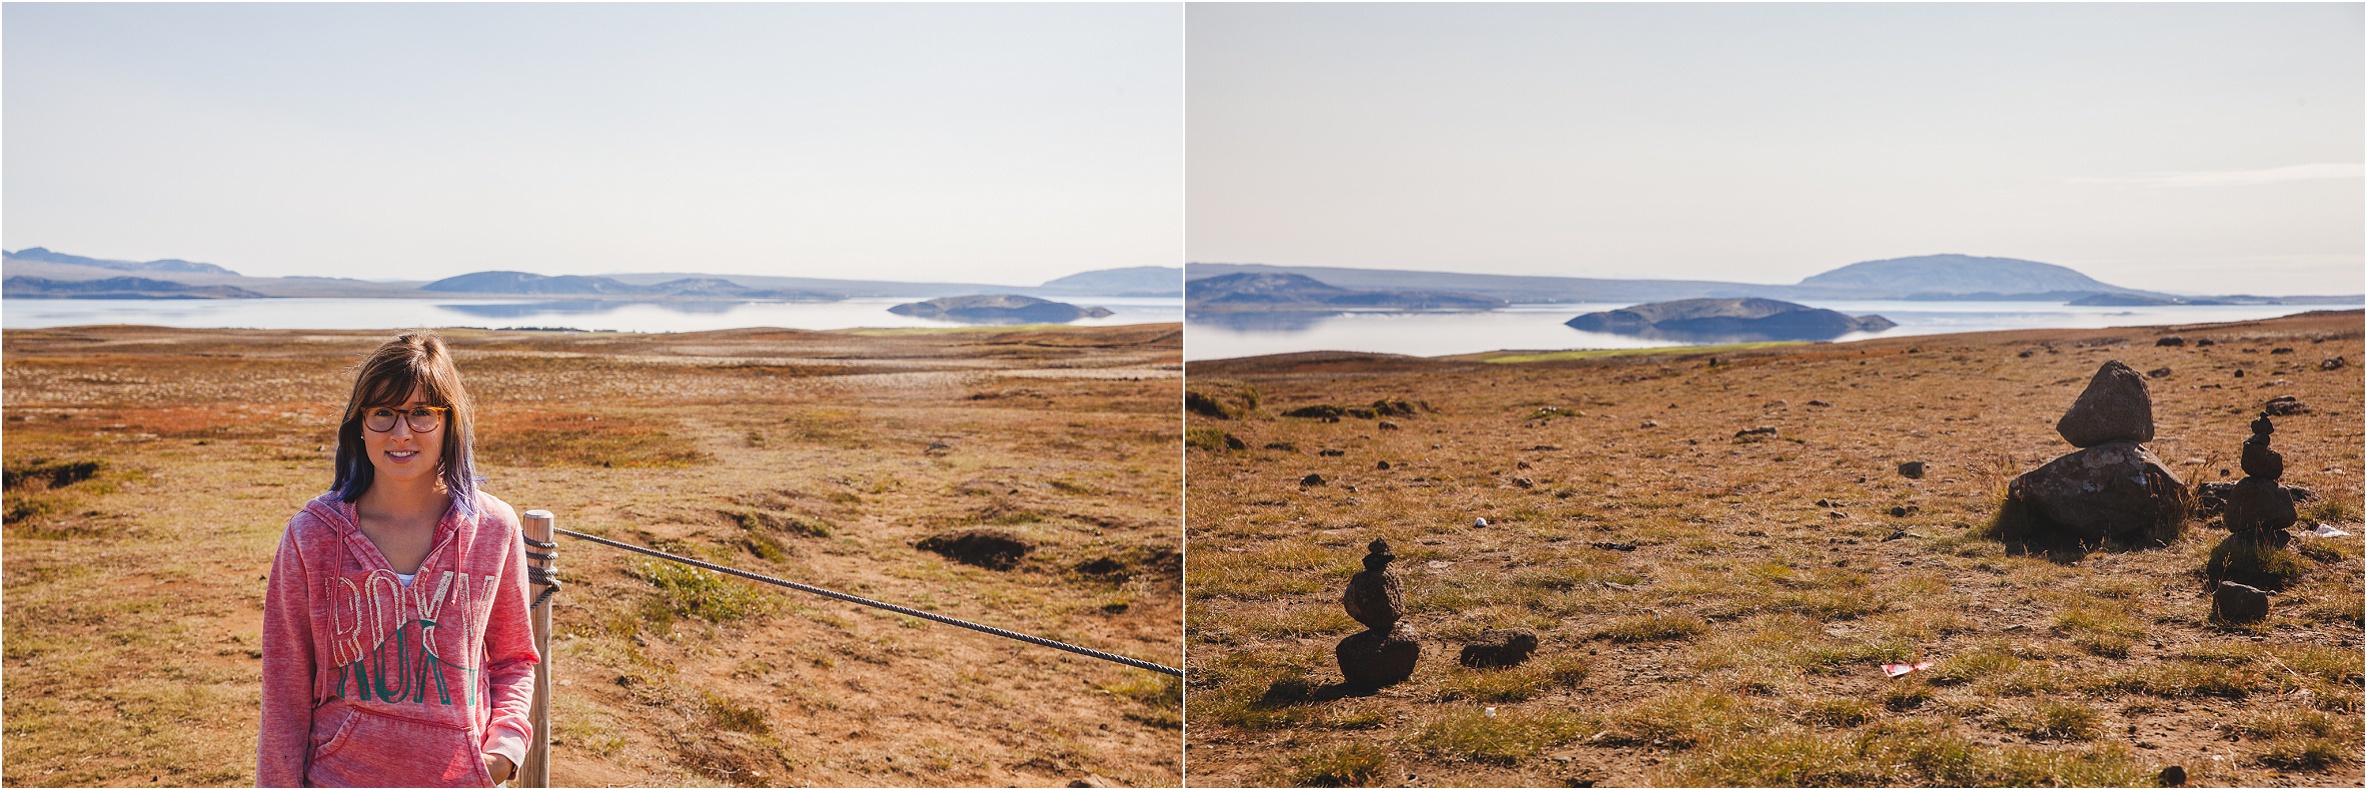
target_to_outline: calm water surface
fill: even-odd
[[[102,324],[133,324],[191,328],[321,329],[382,329],[424,327],[527,327],[636,332],[682,332],[761,327],[817,330],[854,328],[947,327],[966,324],[894,315],[887,308],[913,299],[871,298],[822,303],[377,299],[329,298],[278,298],[272,299],[150,300],[0,299],[0,328],[13,329]],[[1059,300],[1082,306],[1102,306],[1114,311],[1110,317],[1074,321],[1073,326],[1099,326],[1180,321],[1184,315],[1178,298],[1065,297]]]
[[[1435,356],[1501,350],[1611,349],[1678,346],[1686,343],[1580,331],[1561,325],[1579,314],[1628,307],[1627,303],[1520,305],[1497,311],[1473,313],[1355,313],[1332,316],[1281,314],[1223,315],[1193,314],[1187,317],[1185,359],[1202,360],[1321,350],[1333,350]],[[2057,303],[1853,301],[1811,303],[1851,315],[1880,314],[1900,325],[1882,333],[1846,335],[1836,343],[1868,338],[2040,328],[2098,328],[2254,320],[2320,309],[2353,309],[2340,306],[2236,306],[2076,307]]]

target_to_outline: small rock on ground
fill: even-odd
[[[997,570],[1008,570],[1036,547],[1024,539],[1010,533],[994,530],[965,530],[937,534],[923,539],[914,546],[919,549],[939,554],[957,562]]]
[[[2232,623],[2247,623],[2265,619],[2269,612],[2269,599],[2266,592],[2250,586],[2230,581],[2222,581],[2214,594],[2212,616],[2222,621]]]
[[[1483,630],[1474,641],[1463,646],[1458,662],[1467,667],[1481,668],[1516,666],[1526,661],[1539,645],[1538,637],[1533,630],[1522,628]]]

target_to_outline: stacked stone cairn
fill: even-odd
[[[1398,683],[1410,677],[1419,658],[1421,647],[1418,635],[1400,623],[1403,610],[1402,583],[1388,566],[1395,558],[1384,539],[1370,542],[1363,569],[1350,580],[1340,601],[1348,614],[1368,629],[1343,639],[1334,651],[1347,686],[1367,691]]]
[[[2193,501],[2184,484],[2142,444],[2155,438],[2150,396],[2145,377],[2117,360],[2102,365],[2056,425],[2059,435],[2078,449],[2015,478],[2009,486],[2008,504],[2022,507],[2033,527],[2030,540],[2085,545],[2165,545],[2176,537]]]
[[[2266,590],[2282,589],[2287,579],[2261,562],[2240,559],[2271,556],[2293,540],[2289,529],[2298,519],[2292,492],[2279,482],[2285,466],[2281,455],[2270,447],[2275,426],[2265,413],[2251,424],[2251,434],[2242,445],[2240,463],[2246,476],[2224,491],[2223,522],[2231,534],[2214,550],[2206,572],[2214,590],[2213,615],[2226,622],[2249,622],[2265,618],[2269,609]]]
[[[2234,537],[2281,548],[2290,543],[2292,537],[2288,529],[2299,520],[2292,493],[2279,482],[2285,469],[2281,454],[2270,447],[2275,427],[2268,416],[2262,415],[2251,424],[2252,434],[2242,444],[2240,465],[2246,476],[2224,493],[2224,524]]]

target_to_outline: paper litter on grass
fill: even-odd
[[[1912,664],[1882,664],[1881,666],[1887,677],[1894,678],[1934,666],[1934,662],[1927,660],[1916,662]]]

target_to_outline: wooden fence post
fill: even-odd
[[[535,666],[535,681],[531,719],[533,730],[524,764],[519,768],[513,787],[550,788],[549,771],[550,732],[549,727],[552,675],[552,656],[550,650],[554,598],[530,612],[536,650],[541,659]],[[548,510],[529,510],[523,516],[523,532],[527,538],[547,544],[554,539],[554,515]],[[530,566],[538,568],[546,579],[553,570],[554,561],[529,558]],[[533,553],[554,556],[556,549],[536,549]],[[542,592],[530,585],[530,601]]]

